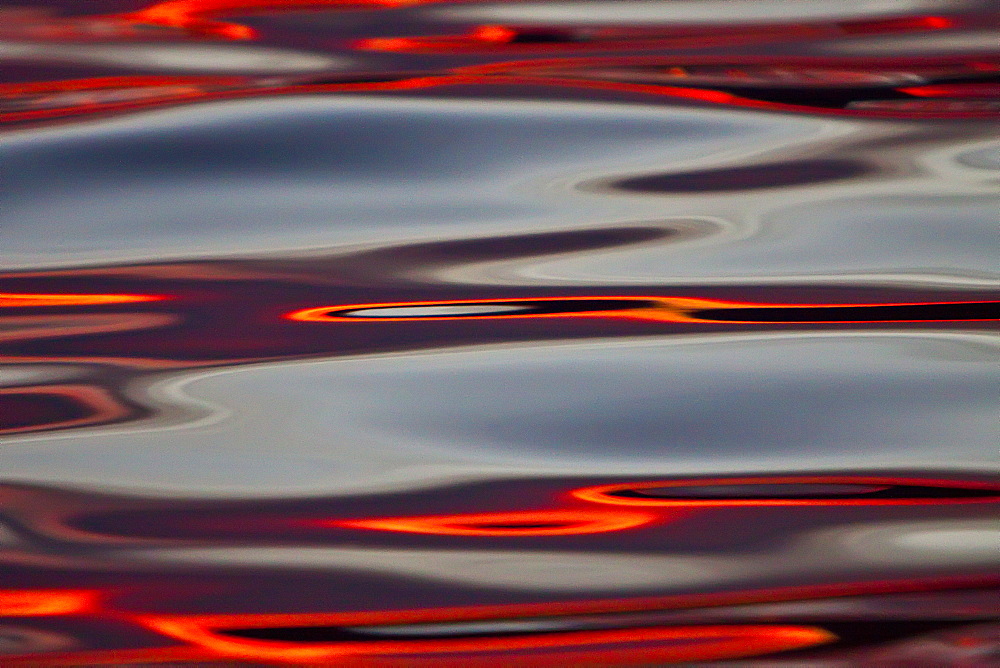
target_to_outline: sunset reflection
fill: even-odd
[[[0,363],[0,667],[181,666],[513,667],[640,666],[993,666],[1000,655],[1000,480],[996,457],[1000,368],[1000,205],[1000,7],[988,0],[249,0],[0,0]]]
[[[0,590],[0,620],[4,617],[23,617],[90,614],[98,612],[101,608],[100,604],[104,596],[100,591],[88,590],[71,590],[49,589],[47,590]]]
[[[938,505],[1000,502],[1000,485],[960,480],[935,480],[857,476],[772,476],[774,477],[717,478],[693,480],[673,480],[606,485],[573,490],[570,495],[577,499],[599,503],[630,506],[692,508],[701,507],[786,506],[874,506]]]
[[[360,638],[340,643],[274,641],[265,629],[226,630],[203,626],[193,619],[146,618],[142,621],[153,629],[208,649],[222,657],[297,663],[320,661],[346,662],[361,665],[389,665],[393,662],[431,660],[437,665],[489,665],[499,660],[510,665],[566,665],[565,663],[631,664],[638,660],[670,663],[716,660],[753,656],[825,644],[836,640],[834,634],[817,627],[772,625],[752,626],[710,626],[540,633],[529,635],[512,634],[501,637],[477,637],[442,639],[396,639],[376,641]],[[235,615],[226,621],[232,627],[252,621]],[[299,616],[299,625],[309,627],[309,620]],[[257,633],[266,639],[255,640]]]
[[[542,510],[528,511],[409,517],[319,521],[318,525],[323,525],[420,534],[467,536],[542,536],[573,535],[619,531],[644,526],[659,519],[658,515],[638,512],[609,512],[598,510]]]
[[[318,307],[288,313],[284,316],[291,320],[311,322],[342,322],[514,318],[583,317],[625,318],[671,322],[764,323],[818,323],[979,321],[1000,320],[1000,302],[951,302],[867,304],[775,304],[721,301],[704,299],[631,296],[602,296],[598,297],[551,297],[528,299],[459,300],[434,302],[399,302]]]
[[[151,295],[105,294],[34,294],[0,293],[0,307],[14,308],[31,307],[39,307],[86,306],[146,302],[164,300],[165,296]]]

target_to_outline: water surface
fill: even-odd
[[[1000,13],[986,0],[779,1],[171,0],[48,0],[0,7],[0,564],[0,663],[7,665],[784,665],[989,666],[998,661],[1000,319]]]

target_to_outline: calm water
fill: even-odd
[[[3,4],[0,17],[0,664],[8,666],[176,665],[521,666],[692,665],[795,666],[993,666],[1000,662],[1000,410],[1000,11],[992,0],[509,0],[48,0]]]

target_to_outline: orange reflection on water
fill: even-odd
[[[290,320],[312,322],[336,322],[438,320],[515,318],[555,318],[578,317],[623,318],[655,321],[697,323],[793,324],[812,323],[921,322],[987,321],[1000,320],[1000,302],[930,302],[863,304],[784,304],[743,302],[692,298],[625,295],[614,296],[514,298],[412,302],[392,302],[338,305],[301,309],[283,315]],[[964,306],[988,309],[987,317],[870,317],[872,309],[886,309],[912,313],[912,309],[933,313],[932,309]],[[750,315],[739,317],[740,311],[783,311],[787,316],[773,319]],[[460,312],[462,307],[479,308],[497,306],[497,313]],[[442,314],[431,311],[443,307],[457,309],[457,314]],[[848,309],[848,315],[834,318],[832,309]],[[391,311],[391,315],[378,315],[379,310]],[[818,317],[800,317],[807,312]],[[505,311],[512,307],[519,307],[520,311]],[[607,303],[615,303],[615,308],[607,308]],[[823,317],[824,311],[832,317]]]
[[[320,525],[422,534],[473,536],[548,536],[590,534],[625,530],[649,524],[660,518],[657,514],[638,512],[609,512],[602,510],[537,510],[525,511],[367,519],[345,520],[326,520],[315,522]]]
[[[679,49],[729,46],[809,39],[813,40],[834,39],[848,35],[866,35],[921,32],[955,27],[954,21],[941,15],[870,20],[806,23],[778,23],[752,26],[744,25],[676,25],[661,27],[620,26],[584,27],[556,26],[524,26],[485,24],[472,27],[466,34],[366,38],[353,41],[352,46],[358,50],[443,54],[506,52],[566,52],[656,49]]]
[[[150,629],[213,651],[221,657],[294,663],[323,662],[338,665],[403,665],[401,661],[433,661],[434,665],[485,665],[499,660],[508,665],[569,665],[582,663],[602,665],[654,660],[663,663],[718,660],[767,654],[830,643],[838,638],[820,627],[791,625],[728,625],[618,629],[424,639],[353,640],[346,642],[317,642],[309,643],[255,639],[226,634],[234,631],[278,626],[281,615],[236,615],[204,617],[145,616],[137,619]],[[329,615],[295,615],[295,628],[327,626]],[[447,654],[462,654],[459,659]]]
[[[4,665],[61,665],[84,666],[145,662],[254,660],[281,663],[321,663],[325,665],[496,665],[595,665],[711,661],[754,656],[835,643],[838,635],[811,622],[719,624],[691,626],[621,627],[585,630],[572,628],[575,615],[673,610],[914,592],[977,590],[997,584],[995,576],[827,583],[760,590],[708,592],[649,597],[337,612],[181,614],[130,612],[98,607],[95,592],[30,590],[0,593],[0,606],[10,593],[8,609],[47,615],[87,613],[101,614],[149,629],[183,645],[134,649],[78,651],[6,656]],[[493,623],[499,624],[495,631],[483,631]],[[515,630],[519,621],[525,622],[524,631]]]
[[[115,16],[130,22],[182,29],[194,33],[231,40],[242,40],[255,39],[258,35],[252,28],[243,24],[213,20],[219,16],[248,14],[262,12],[287,11],[344,7],[351,8],[390,8],[441,1],[437,0],[167,0],[138,11]]]
[[[584,31],[519,28],[511,26],[487,24],[476,26],[464,35],[446,35],[403,37],[381,37],[358,39],[351,44],[354,48],[360,50],[388,52],[441,54],[486,53],[493,51],[542,52],[572,52],[629,49],[681,48],[696,46],[743,44],[764,37],[792,39],[797,36],[809,37],[811,32],[791,25],[769,31],[723,30],[691,34],[678,34],[678,30],[622,29],[588,29]]]
[[[791,506],[867,506],[932,505],[1000,502],[1000,485],[970,481],[859,476],[759,476],[635,482],[604,485],[576,489],[569,492],[571,498],[597,503],[632,506],[689,508],[702,507]],[[726,488],[725,498],[698,498],[698,488],[705,488],[702,497],[712,497],[713,488]],[[795,497],[782,496],[780,486],[796,489]],[[865,496],[888,491],[897,491],[899,496],[876,497]],[[772,498],[757,492],[761,487],[772,488]],[[831,494],[824,487],[844,486],[845,490]],[[654,494],[656,490],[665,490],[662,496],[643,496],[644,492]],[[919,491],[908,496],[909,488],[924,488],[923,494]],[[809,486],[815,486],[815,494],[809,494]],[[675,490],[677,495],[670,497],[671,490]]]
[[[100,592],[91,590],[53,590],[0,590],[0,617],[43,616],[82,614],[98,613],[102,596]]]
[[[24,307],[67,306],[82,306],[156,301],[167,299],[167,296],[155,295],[112,294],[36,294],[0,293],[0,307],[10,307],[17,308]]]

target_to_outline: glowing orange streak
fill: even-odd
[[[95,424],[101,424],[125,417],[129,414],[128,409],[117,401],[106,391],[100,388],[83,385],[67,385],[65,386],[45,386],[0,388],[0,395],[19,395],[28,394],[65,396],[83,405],[90,411],[89,415],[79,418],[13,428],[0,428],[0,434],[6,434],[77,427]]]
[[[772,109],[781,107],[798,108],[793,105],[783,105],[740,97],[733,94],[717,90],[654,84],[620,83],[620,82],[567,77],[536,77],[528,76],[520,77],[514,76],[506,77],[494,76],[486,81],[491,83],[528,84],[582,88],[683,98],[719,104]]]
[[[920,302],[845,304],[805,304],[735,302],[695,299],[672,299],[666,300],[667,304],[683,309],[688,313],[704,310],[729,309],[774,309],[775,310],[858,308],[941,306],[991,303],[1000,308],[1000,302],[968,301],[944,302]],[[851,320],[841,319],[821,320],[817,319],[772,321],[762,320],[707,318],[696,315],[688,315],[689,321],[696,322],[766,324],[771,323],[778,324],[785,323],[798,324],[813,323],[821,324],[848,323],[911,322],[944,322],[987,321],[1000,320],[1000,317],[988,318],[944,319],[912,319],[896,318],[880,320],[876,319]]]
[[[502,305],[511,303],[520,304],[528,304],[538,302],[567,302],[574,301],[585,302],[601,299],[633,299],[638,302],[647,302],[657,298],[628,296],[624,297],[571,297],[509,298],[470,300],[447,300],[423,302],[394,302],[359,304],[339,305],[310,308],[291,312],[284,315],[286,319],[298,321],[325,322],[392,321],[477,319],[565,317],[582,316],[620,316],[624,311],[588,311],[582,308],[580,312],[564,313],[549,313],[535,314],[507,313],[465,316],[446,316],[383,317],[375,316],[369,317],[337,316],[327,315],[332,311],[348,311],[393,308],[412,308],[446,306]]]
[[[992,503],[1000,501],[1000,486],[976,482],[853,476],[782,476],[778,477],[752,477],[657,481],[606,485],[577,489],[569,492],[571,497],[597,503],[632,506],[685,508],[704,507],[791,506],[941,505],[945,504]],[[912,498],[832,499],[820,497],[805,498],[743,499],[724,499],[642,498],[612,496],[617,492],[657,488],[682,487],[689,490],[701,486],[729,485],[777,485],[782,484],[826,484],[875,485],[889,487],[909,485],[996,491],[996,496],[941,498]]]
[[[428,320],[463,320],[486,319],[589,317],[608,318],[627,318],[667,322],[755,324],[808,323],[826,324],[835,323],[920,322],[953,322],[957,320],[909,320],[905,319],[865,320],[756,320],[705,318],[697,315],[698,311],[726,309],[812,309],[835,308],[871,308],[901,306],[923,306],[969,304],[980,304],[984,302],[939,302],[852,304],[784,304],[743,302],[688,298],[640,296],[618,296],[507,298],[470,300],[450,300],[419,302],[395,302],[337,305],[302,309],[288,313],[282,316],[289,320],[313,322],[405,321]],[[582,302],[584,307],[578,311],[547,313],[506,313],[471,315],[396,316],[377,316],[329,315],[333,312],[448,306],[465,306],[517,304],[548,303],[554,302]],[[636,301],[637,308],[606,310],[589,310],[585,308],[586,301]],[[992,321],[1000,318],[959,319],[958,321]],[[655,307],[646,306],[650,302],[656,302]]]
[[[135,12],[111,16],[129,22],[156,25],[212,34],[228,39],[237,40],[254,39],[258,34],[251,28],[242,24],[211,21],[210,17],[232,14],[333,7],[372,8],[388,8],[442,1],[438,0],[168,0]]]
[[[48,616],[92,613],[98,610],[102,596],[100,592],[89,590],[12,590],[4,591],[0,590],[0,617],[29,616]]]
[[[278,11],[285,10],[292,11],[303,8],[318,7],[369,6],[392,7],[423,4],[428,0],[167,0],[130,14],[129,16],[145,18],[155,22],[182,22],[200,18],[245,12]]]
[[[360,50],[391,52],[448,54],[461,53],[482,53],[497,50],[526,52],[567,51],[573,52],[609,50],[625,48],[633,50],[638,49],[681,48],[695,46],[724,46],[758,41],[762,38],[781,39],[803,39],[807,37],[824,35],[827,31],[788,26],[750,33],[733,31],[729,32],[694,34],[670,34],[659,36],[638,31],[634,34],[616,34],[611,31],[582,40],[567,42],[517,42],[518,30],[500,25],[480,25],[467,35],[447,36],[415,37],[366,38],[350,43],[353,48]]]
[[[710,660],[756,655],[826,643],[836,640],[836,636],[818,627],[774,625],[764,626],[717,626],[642,628],[546,633],[542,634],[446,639],[358,641],[342,643],[299,643],[245,639],[220,634],[221,629],[206,627],[190,618],[157,616],[144,616],[138,620],[152,630],[206,648],[226,657],[278,661],[290,663],[338,660],[361,660],[363,666],[365,658],[386,660],[399,655],[415,658],[442,653],[475,653],[538,650],[579,650],[591,645],[670,641],[693,641],[672,647],[638,648],[629,653],[635,658],[653,653],[662,661],[685,661]]]
[[[168,297],[156,295],[102,294],[34,294],[0,293],[0,307],[72,306],[94,305],[145,302],[164,300]]]
[[[815,39],[837,37],[847,34],[878,34],[952,28],[954,22],[944,17],[924,17],[822,24],[775,24],[746,27],[692,25],[658,30],[636,28],[628,29],[607,28],[590,32],[582,39],[566,42],[549,42],[515,41],[519,34],[518,28],[504,25],[478,25],[463,35],[444,35],[359,39],[351,44],[355,49],[417,53],[459,53],[491,51],[501,46],[506,50],[529,51],[557,51],[608,50],[616,48],[641,49],[721,46],[768,41]]]
[[[351,520],[325,520],[314,523],[323,526],[334,526],[422,534],[476,536],[545,536],[590,534],[625,530],[645,525],[659,519],[657,514],[628,512],[606,512],[587,510],[543,510],[535,511],[506,512]]]

